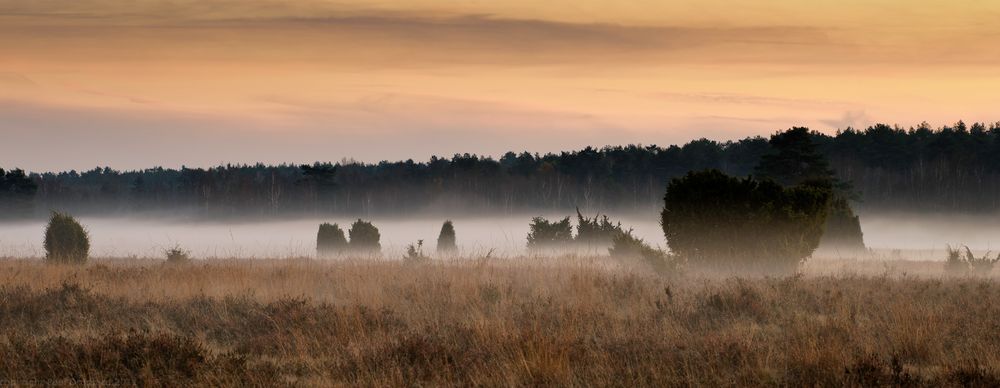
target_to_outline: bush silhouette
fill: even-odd
[[[529,249],[551,248],[563,246],[567,245],[573,242],[572,228],[570,224],[569,216],[557,222],[551,222],[542,217],[534,217],[531,222],[530,227],[530,231],[527,237],[527,245]]]
[[[317,257],[322,258],[342,254],[348,247],[348,243],[343,230],[336,224],[322,223],[319,227],[317,235]]]
[[[378,230],[372,223],[359,219],[352,224],[348,233],[350,238],[349,246],[353,252],[360,253],[374,254],[380,252],[381,248],[380,243],[380,235]]]
[[[650,246],[641,239],[632,235],[632,231],[628,230],[616,234],[612,239],[611,246],[608,250],[610,256],[615,258],[624,259],[638,260],[648,265],[657,272],[663,274],[676,274],[679,268],[679,264],[677,259],[663,250],[654,248]]]
[[[985,253],[982,257],[976,257],[968,246],[964,246],[964,257],[958,248],[952,249],[949,245],[946,250],[948,255],[945,264],[945,271],[951,274],[964,275],[970,274],[981,275],[986,275],[990,273],[997,262],[1000,262],[1000,254],[995,258],[991,258],[989,252]]]
[[[189,262],[191,258],[190,256],[190,252],[181,248],[178,244],[173,247],[165,250],[166,259],[168,263],[177,263],[177,264]]]
[[[671,251],[693,264],[734,269],[751,269],[787,271],[793,269],[815,250],[822,236],[831,197],[830,187],[819,184],[805,184],[787,188],[769,180],[740,179],[728,176],[716,170],[689,173],[684,177],[670,181],[664,200],[665,205],[661,215],[661,224]]]
[[[960,249],[954,249],[949,246],[946,249],[947,256],[945,263],[945,271],[952,274],[966,274],[971,269],[969,263],[963,258]]]
[[[65,213],[53,212],[45,232],[44,247],[46,251],[46,261],[62,263],[84,263],[88,259],[90,246],[88,233],[73,217]]]
[[[454,254],[457,250],[455,229],[451,220],[446,220],[442,226],[437,241],[437,245],[436,249],[439,254]]]
[[[425,255],[423,252],[423,240],[418,240],[417,245],[409,244],[407,248],[407,252],[403,258],[404,262],[412,263],[423,262],[430,260],[430,257]]]
[[[578,209],[576,209],[578,222],[577,229],[576,241],[583,244],[593,246],[607,246],[612,243],[613,239],[624,232],[621,227],[621,223],[612,223],[609,219],[607,215],[596,215],[592,218],[584,217]]]

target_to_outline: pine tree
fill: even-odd
[[[825,248],[840,250],[864,250],[864,244],[859,218],[850,207],[849,199],[852,195],[850,185],[838,179],[824,156],[818,150],[808,129],[803,127],[796,127],[772,136],[769,142],[774,152],[763,156],[755,170],[756,178],[771,179],[787,187],[809,183],[829,186],[833,191],[821,245]]]

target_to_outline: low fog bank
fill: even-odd
[[[82,216],[80,220],[92,235],[92,257],[162,257],[165,249],[178,245],[200,258],[216,257],[275,258],[314,256],[317,226],[323,222],[338,223],[346,230],[357,217],[306,217],[265,221],[238,219],[192,221],[185,218],[155,218],[125,217],[105,218]],[[966,245],[975,251],[1000,250],[1000,216],[992,215],[890,214],[869,213],[860,215],[867,246],[875,250],[875,257],[920,260],[944,260],[944,247]],[[443,221],[450,218],[454,221],[461,255],[477,256],[491,253],[495,257],[524,254],[529,221],[534,216],[543,216],[552,220],[561,219],[572,212],[544,212],[489,217],[475,216],[427,215],[401,218],[378,216],[369,218],[380,230],[384,256],[391,258],[401,257],[407,245],[424,239],[424,251],[433,255],[439,230]],[[0,257],[43,257],[42,240],[45,225],[43,221],[0,222]],[[654,246],[666,247],[656,211],[645,214],[609,215],[614,219]],[[834,251],[818,252],[817,257],[839,257],[841,253]],[[606,253],[598,248],[594,253]]]
[[[194,257],[220,257],[275,258],[315,256],[317,227],[322,222],[337,223],[346,231],[357,217],[336,216],[330,217],[308,217],[267,221],[252,221],[241,219],[186,221],[182,218],[155,219],[151,218],[123,217],[106,218],[82,216],[77,218],[90,232],[92,244],[91,255],[97,257],[162,257],[165,250],[176,245],[191,251]],[[401,257],[408,245],[424,240],[424,252],[433,254],[440,229],[446,218],[454,221],[460,254],[474,256],[490,254],[495,257],[524,254],[530,219],[537,215],[557,220],[571,213],[542,212],[518,215],[491,217],[449,216],[427,216],[396,218],[378,216],[369,218],[380,231],[384,257]],[[42,244],[45,222],[33,220],[28,221],[0,223],[0,257],[39,257],[44,255]],[[645,217],[633,216],[620,218],[624,227],[633,229],[636,235],[665,248],[657,214]]]
[[[948,245],[955,247],[964,245],[976,250],[997,250],[1000,246],[1000,214],[981,214],[975,215],[965,214],[915,213],[882,213],[868,212],[860,215],[862,228],[865,235],[866,245],[873,249],[932,250],[942,250]]]

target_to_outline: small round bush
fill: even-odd
[[[64,263],[84,263],[88,259],[90,246],[88,232],[72,216],[64,213],[53,212],[45,232],[44,247],[46,251],[46,260],[51,262]]]
[[[168,249],[164,252],[168,263],[176,264],[189,262],[191,258],[190,256],[190,252],[181,248],[180,245],[176,245],[173,247]]]

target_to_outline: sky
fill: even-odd
[[[403,160],[467,152],[497,156],[508,150],[543,152],[632,143],[670,145],[704,137],[723,140],[770,134],[795,125],[826,132],[881,123],[909,126],[994,121],[1000,86],[1000,1],[851,0],[775,1],[552,0],[540,1],[417,0],[397,1],[249,0],[0,0],[0,167],[44,171],[94,168],[204,167],[227,163]]]

